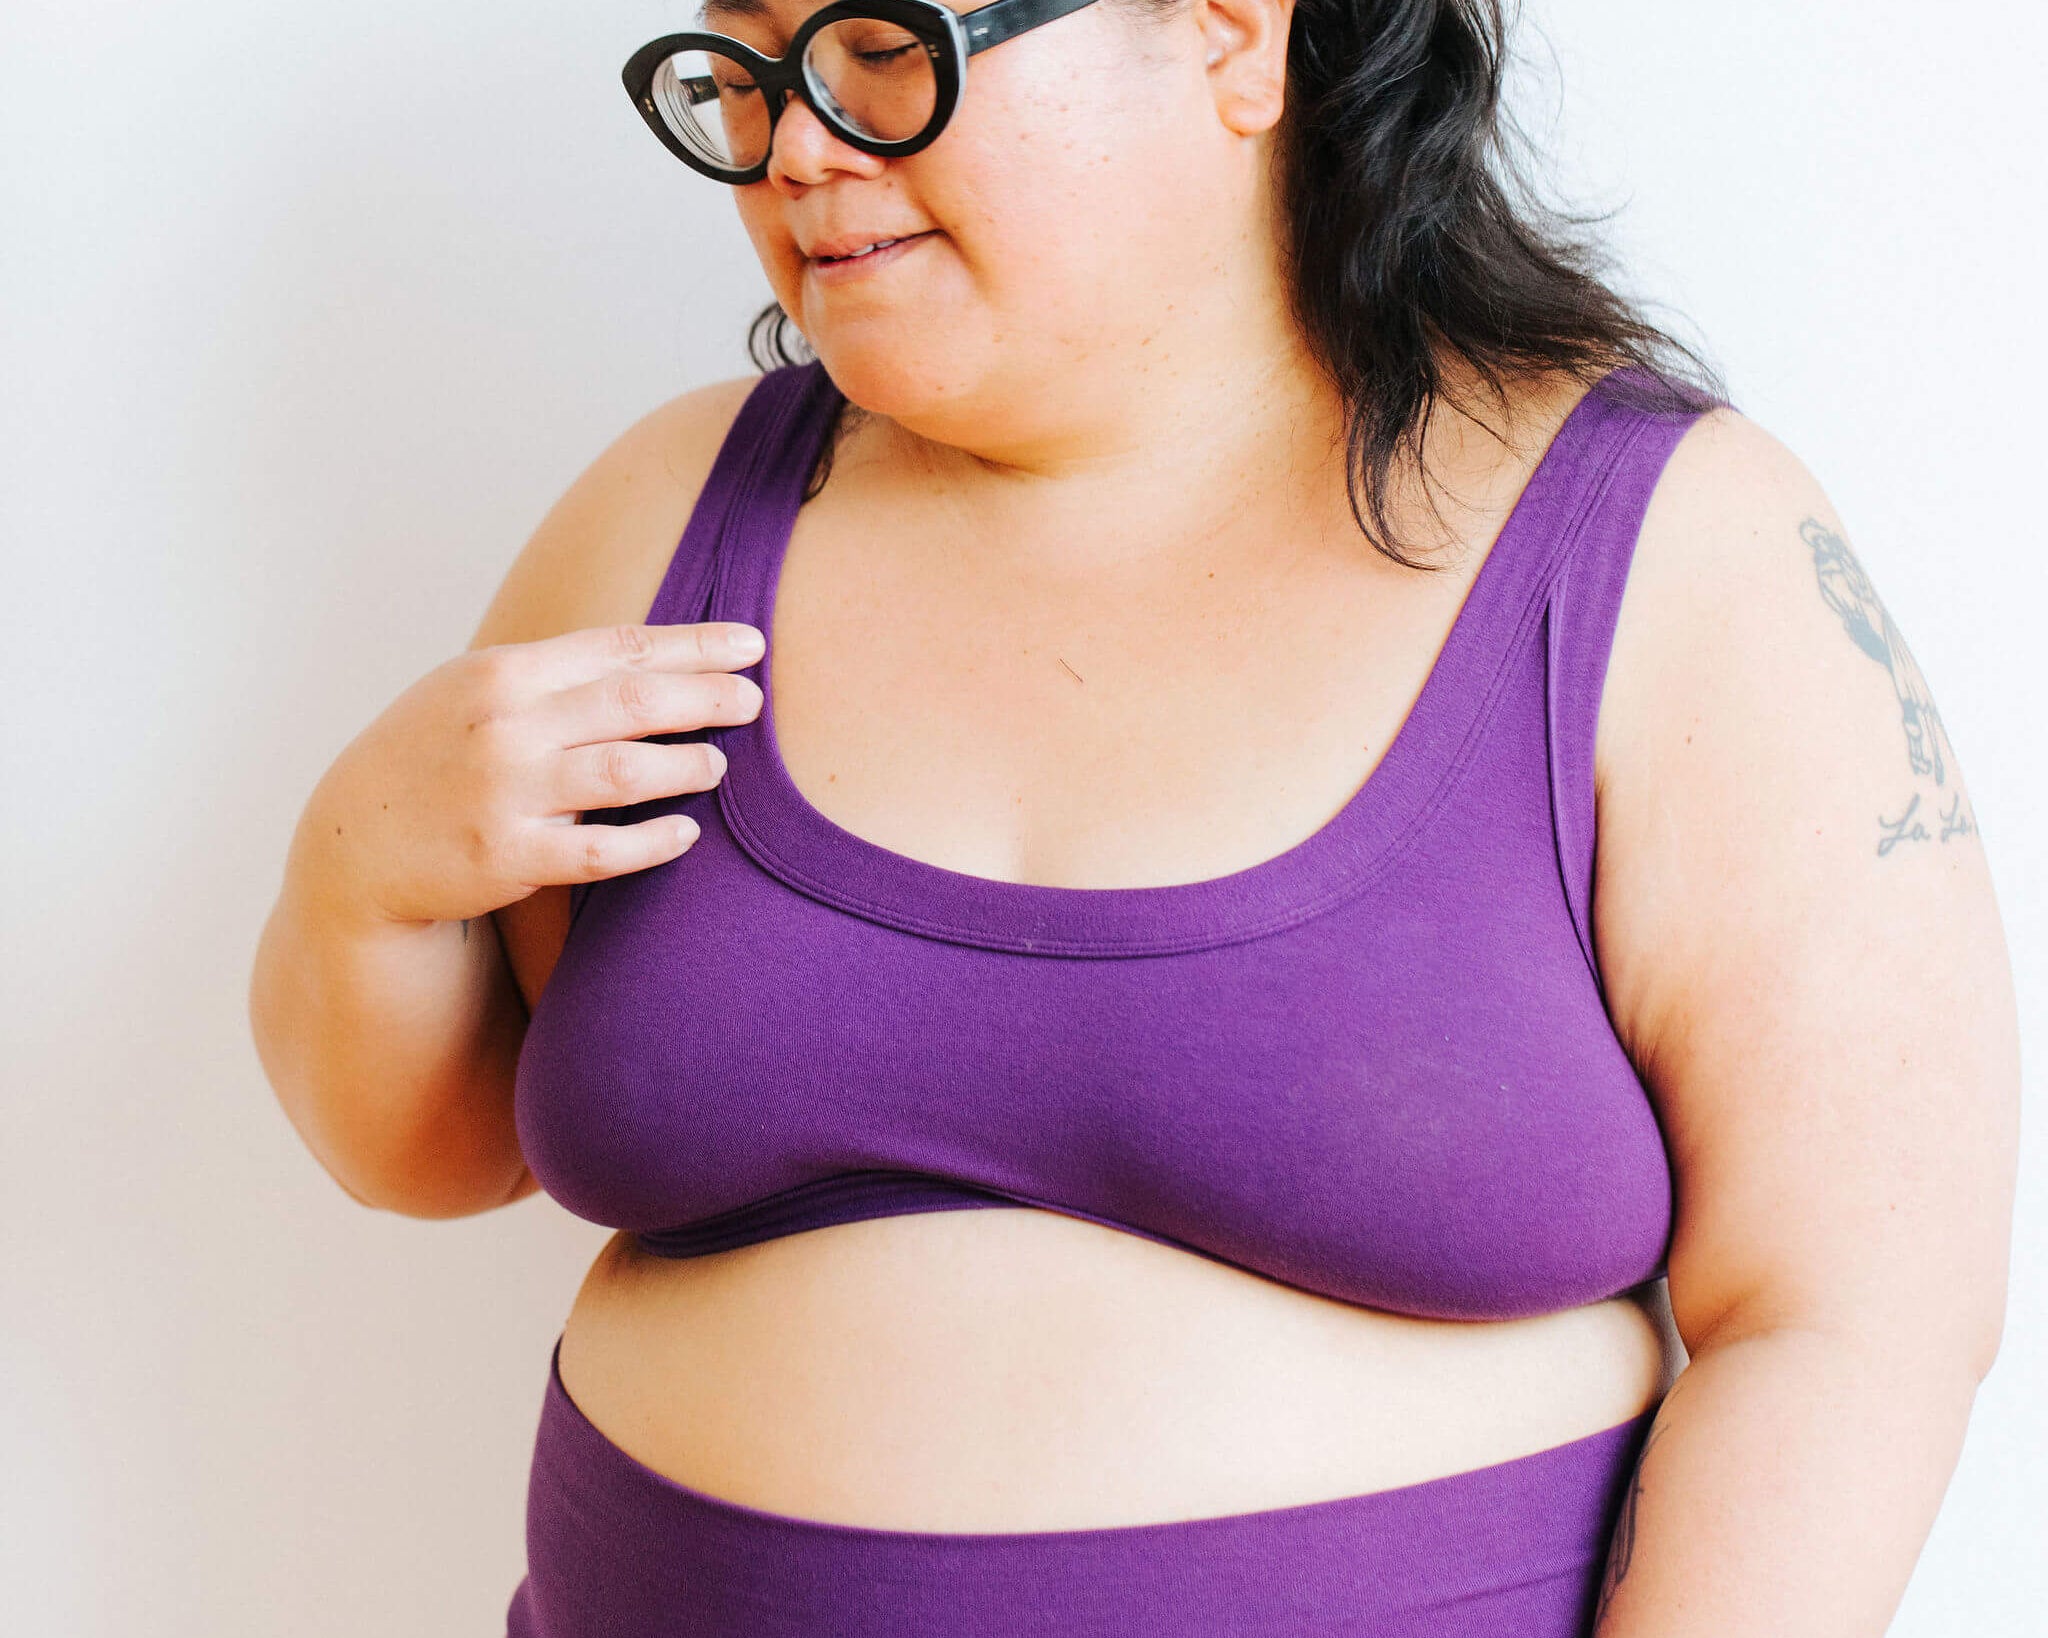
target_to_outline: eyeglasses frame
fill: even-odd
[[[938,138],[957,110],[964,90],[967,57],[1091,4],[1095,0],[997,0],[962,14],[932,0],[832,0],[801,23],[782,57],[770,58],[730,36],[701,32],[674,33],[651,41],[632,54],[621,74],[624,87],[641,117],[665,148],[699,173],[737,187],[763,180],[772,157],[775,127],[793,91],[835,136],[861,151],[883,157],[898,157],[920,151]],[[851,130],[819,103],[805,79],[803,61],[812,36],[832,22],[862,17],[898,24],[921,39],[934,59],[935,99],[933,116],[923,129],[910,138],[888,143]],[[654,76],[666,58],[686,50],[714,50],[733,57],[745,65],[768,108],[769,132],[762,159],[743,169],[722,168],[689,149],[662,118],[652,98]]]

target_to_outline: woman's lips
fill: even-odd
[[[927,230],[921,233],[904,237],[861,255],[835,259],[820,257],[808,259],[808,270],[821,281],[834,282],[857,276],[863,276],[897,262],[938,230]]]

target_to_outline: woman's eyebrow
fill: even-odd
[[[731,18],[765,18],[771,10],[769,0],[703,0],[698,13],[698,23],[705,24]]]

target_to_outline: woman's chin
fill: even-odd
[[[931,335],[911,335],[900,325],[865,326],[855,324],[808,337],[839,392],[866,411],[911,422],[942,416],[984,385],[982,373],[963,366],[961,355],[933,345]]]

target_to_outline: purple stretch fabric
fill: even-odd
[[[1426,1317],[1497,1321],[1610,1297],[1664,1273],[1674,1198],[1655,1113],[1608,1019],[1592,939],[1594,729],[1615,620],[1645,506],[1674,446],[1702,412],[1648,409],[1626,370],[1587,393],[1557,435],[1487,557],[1409,715],[1364,785],[1327,825],[1276,858],[1220,878],[1163,887],[1079,890],[994,881],[915,861],[841,830],[800,795],[779,758],[765,661],[748,669],[768,694],[754,722],[660,737],[718,742],[730,764],[717,788],[593,814],[596,823],[689,812],[703,834],[671,863],[574,890],[570,938],[528,1025],[515,1088],[518,1133],[533,1175],[563,1207],[671,1257],[700,1255],[829,1224],[904,1212],[1028,1204],[1100,1222],[1347,1302]],[[1601,1570],[1600,1530],[1649,1415],[1555,1450],[1402,1490],[1263,1513],[1121,1530],[976,1537],[837,1528],[726,1504],[643,1469],[580,1416],[551,1368],[529,1498],[529,1573],[513,1603],[512,1638],[699,1633],[1328,1632],[1571,1635]],[[765,374],[731,428],[647,618],[652,623],[741,619],[769,633],[783,553],[838,392],[817,362]],[[1065,1612],[1041,1630],[1019,1599]]]
[[[1339,1638],[1576,1638],[1590,1626],[1612,1528],[1653,1411],[1584,1438],[1490,1467],[1364,1495],[1249,1513],[1102,1529],[1001,1533],[899,1531],[829,1523],[751,1508],[687,1487],[633,1460],[583,1416],[551,1365],[528,1493],[529,1572],[512,1596],[506,1638]]]

